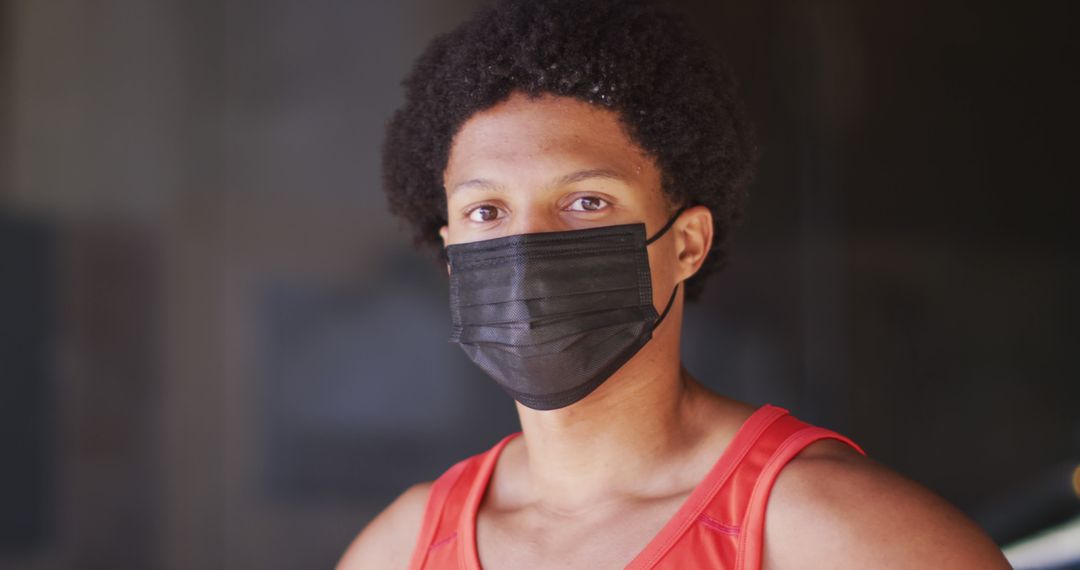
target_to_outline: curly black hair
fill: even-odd
[[[382,150],[383,182],[391,212],[412,224],[418,246],[441,246],[438,229],[448,221],[443,176],[454,134],[471,115],[500,103],[516,91],[535,97],[546,93],[571,97],[616,111],[630,138],[655,160],[660,170],[662,188],[672,205],[707,205],[714,218],[714,243],[701,269],[685,285],[686,300],[696,300],[708,275],[725,265],[727,239],[741,216],[757,153],[752,131],[729,70],[689,28],[682,16],[650,0],[497,0],[478,9],[468,21],[432,40],[403,81],[405,102],[388,123]]]

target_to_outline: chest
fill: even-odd
[[[668,498],[601,506],[573,516],[556,514],[532,507],[509,510],[482,507],[477,514],[476,541],[482,567],[489,570],[516,568],[608,569],[625,568],[663,529],[686,499],[687,495],[676,495]]]

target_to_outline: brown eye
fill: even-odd
[[[492,221],[498,218],[498,210],[496,207],[489,205],[481,205],[469,211],[468,216],[471,221],[480,223],[485,222]]]
[[[588,212],[600,210],[607,205],[606,201],[598,197],[592,196],[585,196],[574,200],[569,209],[573,211],[583,211]]]

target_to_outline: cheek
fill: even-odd
[[[665,304],[674,284],[675,274],[673,246],[665,244],[663,239],[648,247],[649,261],[654,300],[661,303],[660,297]]]

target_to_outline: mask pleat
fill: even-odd
[[[644,325],[629,327],[618,325],[564,339],[564,349],[575,351],[582,358],[560,359],[558,352],[552,353],[549,347],[538,348],[536,352],[530,351],[505,351],[490,347],[462,346],[483,369],[499,378],[507,387],[519,392],[528,392],[538,396],[563,392],[580,383],[581,378],[590,376],[622,356],[626,346],[634,344],[644,331]],[[540,385],[528,381],[535,377],[542,373],[548,380]]]
[[[460,343],[483,343],[511,347],[537,346],[551,343],[567,336],[588,332],[606,327],[641,321],[644,317],[644,310],[640,306],[621,309],[608,309],[590,312],[583,312],[576,315],[550,319],[546,322],[514,323],[503,325],[463,326],[459,338]]]
[[[548,317],[555,317],[579,312],[584,308],[590,310],[621,309],[640,305],[637,288],[620,288],[600,291],[584,291],[576,294],[534,299],[516,300],[461,306],[459,318],[462,325],[504,324],[516,322],[527,322]]]
[[[455,288],[459,296],[457,303],[459,307],[503,301],[539,299],[572,295],[582,292],[599,291],[621,288],[638,288],[639,278],[635,270],[637,263],[635,258],[588,255],[574,255],[494,267],[484,271],[471,271],[459,270],[458,274],[452,274],[451,279],[456,281]]]

